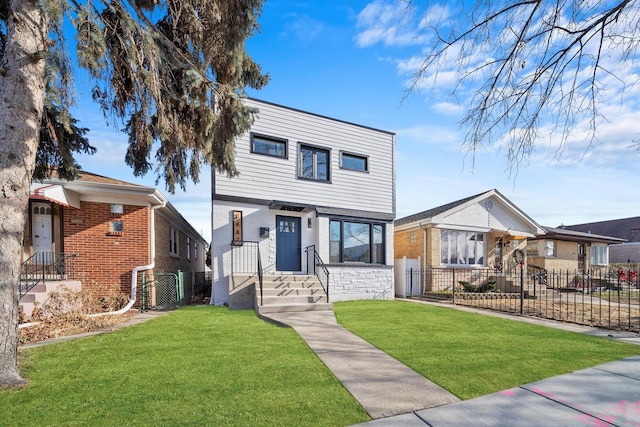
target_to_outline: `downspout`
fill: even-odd
[[[115,311],[92,314],[88,317],[99,317],[107,315],[117,315],[126,313],[135,303],[137,299],[137,274],[142,271],[153,269],[155,266],[155,210],[166,206],[167,200],[162,200],[161,204],[151,207],[151,219],[150,223],[151,227],[150,239],[151,253],[151,260],[150,264],[138,266],[132,269],[131,290],[131,294],[130,299],[126,306],[119,310]]]

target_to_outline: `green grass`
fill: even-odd
[[[195,306],[183,308],[146,323],[103,335],[21,351],[22,374],[31,382],[25,389],[0,391],[0,426],[172,425],[335,426],[356,424],[370,418],[292,329],[280,328],[257,319],[253,311],[231,311],[221,307]],[[463,399],[474,397],[640,353],[640,347],[533,325],[445,308],[397,301],[360,301],[334,304],[336,314],[341,324]]]
[[[339,323],[462,399],[467,399],[633,355],[640,354],[639,346],[488,316],[428,305],[397,301],[358,301],[333,304]]]
[[[183,425],[265,426],[286,425],[334,426],[355,424],[369,419],[368,415],[292,329],[281,328],[259,320],[253,311],[230,311],[223,307],[195,306],[181,309],[146,323],[108,334],[21,351],[20,361],[23,375],[30,381],[29,386],[20,390],[0,391],[0,425],[17,426]]]

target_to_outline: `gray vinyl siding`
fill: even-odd
[[[246,100],[247,104],[260,110],[251,129],[254,133],[288,140],[288,158],[284,159],[251,153],[249,131],[236,142],[236,165],[241,175],[232,179],[216,174],[215,194],[253,199],[276,200],[310,205],[388,213],[394,213],[394,134],[387,132],[343,122],[255,100]],[[330,150],[330,182],[318,182],[298,178],[298,159],[300,143]],[[340,151],[368,157],[368,173],[340,168]]]

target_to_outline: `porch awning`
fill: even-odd
[[[61,185],[41,184],[35,183],[31,185],[30,192],[30,199],[39,200],[43,200],[55,203],[62,206],[80,209],[80,200],[78,194],[72,191],[64,189]]]
[[[533,238],[537,237],[534,234],[527,232],[519,230],[507,230],[503,233],[512,237],[516,240],[518,240],[528,238]]]

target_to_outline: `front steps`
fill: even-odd
[[[262,297],[261,297],[259,284],[257,279],[255,283],[256,303],[256,310],[259,314],[285,312],[318,311],[329,311],[333,310],[332,304],[328,302],[327,296],[319,280],[316,276],[307,275],[285,274],[270,274],[263,276],[263,280]]]
[[[64,280],[46,281],[47,280],[38,284],[33,288],[19,300],[19,306],[21,306],[26,319],[30,319],[37,302],[40,307],[48,298],[50,293],[54,291],[60,291],[64,288],[75,291],[81,291],[81,282],[77,280]]]

